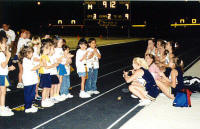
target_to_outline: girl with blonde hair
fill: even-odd
[[[123,76],[127,83],[131,83],[131,85],[129,87],[130,92],[141,99],[140,102],[139,106],[143,106],[148,105],[152,102],[150,101],[153,100],[158,96],[159,92],[158,88],[154,79],[152,75],[148,70],[148,65],[144,58],[137,57],[133,59],[133,66],[134,70],[133,75],[129,76],[128,73],[129,72],[124,72]],[[141,78],[145,80],[145,82],[142,86],[141,84],[142,83],[138,82],[139,78]]]

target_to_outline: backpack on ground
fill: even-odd
[[[192,93],[189,89],[182,89],[181,91],[177,93],[175,98],[173,102],[173,106],[178,107],[191,107],[191,101],[190,97]]]

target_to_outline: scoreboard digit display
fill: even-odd
[[[130,25],[130,19],[131,21],[130,14],[131,10],[129,1],[84,1],[84,19],[85,25],[110,26],[119,26]]]

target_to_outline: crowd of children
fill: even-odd
[[[179,92],[184,87],[183,80],[183,61],[178,57],[176,55],[175,51],[178,46],[178,44],[171,41],[159,40],[158,39],[155,46],[155,39],[150,39],[149,41],[148,39],[148,44],[147,49],[145,53],[144,58],[137,57],[133,59],[133,69],[129,71],[131,71],[131,75],[129,75],[129,72],[125,71],[124,72],[123,76],[127,83],[131,83],[129,87],[129,91],[132,93],[131,97],[136,98],[140,97],[139,105],[142,106],[148,105],[152,102],[151,101],[155,100],[159,93],[163,92],[166,96],[172,99],[176,96],[177,92]]]
[[[38,111],[38,108],[33,105],[34,99],[41,100],[41,107],[50,107],[59,102],[67,99],[68,98],[73,98],[73,94],[69,93],[70,83],[70,72],[73,55],[70,53],[70,49],[67,45],[65,40],[57,36],[51,37],[47,35],[42,38],[35,36],[30,37],[30,32],[26,30],[22,30],[20,36],[18,40],[15,58],[18,62],[19,71],[17,88],[24,88],[24,101],[25,113],[34,113]],[[77,46],[77,50],[75,60],[78,75],[81,79],[81,90],[79,94],[79,98],[89,98],[93,94],[99,94],[96,84],[97,80],[99,65],[99,60],[101,57],[100,51],[96,47],[96,41],[94,38],[90,38],[87,42],[85,39],[80,39]],[[7,45],[8,39],[4,30],[0,32],[0,116],[11,116],[15,114],[10,108],[5,106],[6,87],[9,85],[8,72],[17,69],[12,65],[8,68],[8,62],[11,57],[11,47]],[[42,89],[42,98],[38,93],[38,88]]]
[[[15,58],[18,62],[19,71],[17,88],[24,88],[24,93],[25,113],[34,113],[38,111],[37,107],[33,106],[34,99],[41,100],[41,107],[50,107],[59,102],[67,99],[68,98],[73,98],[73,94],[69,93],[70,83],[70,74],[72,59],[75,56],[70,53],[70,49],[67,45],[67,42],[63,39],[56,36],[52,37],[46,35],[42,38],[35,36],[31,37],[30,32],[26,30],[22,30],[17,43]],[[139,104],[140,106],[149,105],[151,101],[155,100],[159,93],[163,92],[167,96],[173,100],[177,93],[183,88],[183,61],[175,55],[175,50],[178,46],[178,44],[171,41],[159,40],[155,43],[155,39],[150,39],[145,53],[144,58],[136,57],[133,60],[131,75],[127,71],[122,75],[127,83],[131,83],[129,89],[132,94],[131,97],[136,98],[140,98]],[[80,98],[89,98],[93,94],[99,94],[99,92],[96,85],[97,81],[99,65],[99,61],[101,57],[100,51],[96,48],[96,39],[90,38],[87,42],[84,38],[79,40],[77,47],[75,61],[77,74],[81,79],[81,89],[79,95]],[[0,31],[0,116],[11,116],[15,114],[10,108],[5,106],[6,87],[9,85],[8,72],[17,69],[12,65],[8,67],[8,63],[11,57],[11,48],[13,52],[13,42],[15,38],[15,34],[10,30],[8,25],[4,24],[7,28],[4,27],[2,31]],[[42,89],[42,98],[38,93],[38,88]]]

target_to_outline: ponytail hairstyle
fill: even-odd
[[[145,68],[143,69],[148,69],[148,65],[144,58],[136,57],[133,59],[133,62],[139,65],[139,66]]]
[[[34,52],[34,51],[33,47],[29,45],[24,45],[21,49],[19,53],[19,61],[22,63],[23,58],[27,58],[29,56],[27,55]]]
[[[81,38],[78,43],[77,48],[77,50],[80,49],[80,45],[82,44],[86,44],[87,47],[88,45],[88,44],[86,40],[84,39],[86,38]]]

